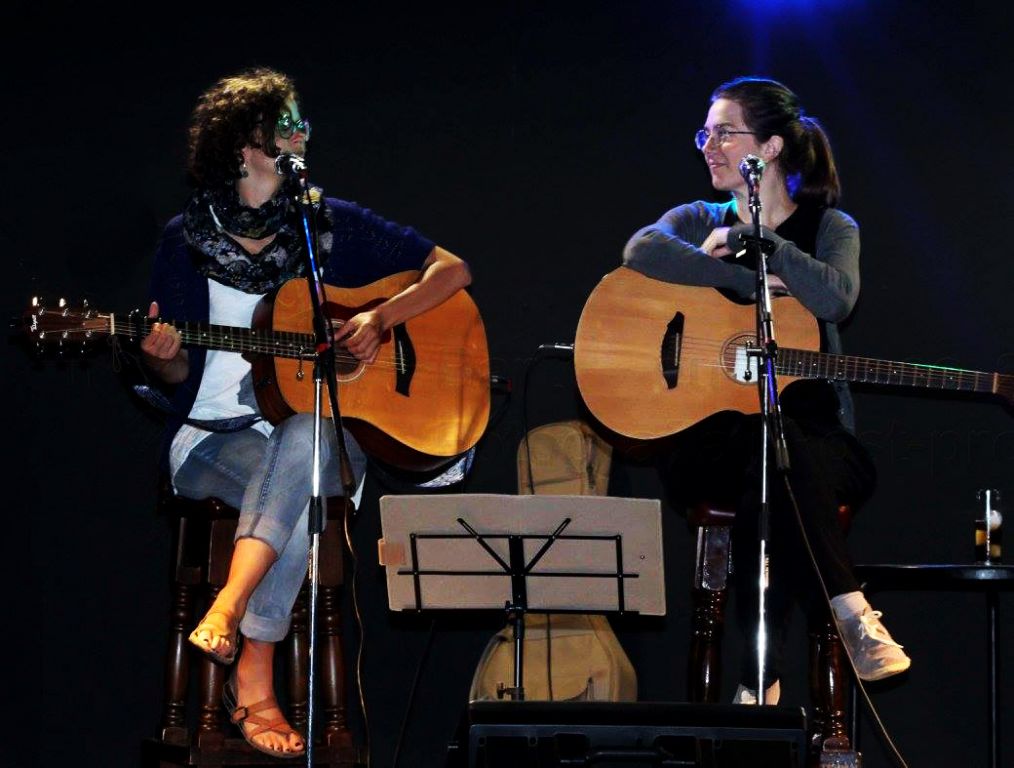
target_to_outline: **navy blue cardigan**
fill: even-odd
[[[353,203],[325,197],[325,203],[334,215],[333,246],[329,257],[323,267],[325,283],[342,287],[359,287],[399,272],[420,269],[435,245],[412,229],[394,224]],[[182,216],[177,216],[167,224],[155,254],[148,301],[158,301],[161,316],[169,321],[209,322],[208,280],[196,270],[183,234]],[[168,416],[161,454],[162,470],[169,471],[169,451],[173,438],[193,406],[204,371],[207,349],[189,348],[189,375],[184,382],[169,388],[168,394],[173,410]]]

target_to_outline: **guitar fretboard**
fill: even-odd
[[[784,375],[865,383],[919,387],[932,389],[994,393],[999,391],[1001,381],[1010,386],[1014,376],[948,367],[891,361],[794,349],[779,349],[777,371]]]
[[[315,345],[313,336],[308,333],[280,331],[270,331],[200,323],[172,323],[180,334],[182,344],[226,351],[257,353],[296,359],[313,357]],[[138,338],[143,338],[150,334],[154,323],[163,321],[151,318],[129,316],[125,318],[108,315],[108,331],[116,335]]]

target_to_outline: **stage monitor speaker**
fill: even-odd
[[[582,766],[598,768],[684,767],[705,768],[796,768],[806,764],[806,716],[801,708],[733,705],[709,705],[678,703],[532,702],[505,701],[501,702],[474,702],[469,706],[468,768],[558,768]]]

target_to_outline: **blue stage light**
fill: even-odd
[[[811,13],[819,11],[846,9],[861,9],[867,4],[866,0],[738,0],[738,6],[751,10],[757,10],[798,11],[802,13]]]

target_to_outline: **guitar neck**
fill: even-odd
[[[314,357],[315,338],[309,333],[263,330],[199,323],[172,323],[179,333],[183,345],[243,353],[255,353],[295,359]],[[138,339],[148,336],[154,323],[163,321],[157,318],[131,316],[121,317],[111,314],[96,316],[95,320],[102,320],[105,326],[104,333]]]
[[[914,387],[941,390],[966,391],[993,394],[1004,394],[1014,386],[1014,376],[990,372],[974,371],[950,367],[882,360],[870,358],[809,351],[797,349],[779,349],[776,368],[779,374],[804,378],[836,380],[853,382]]]

